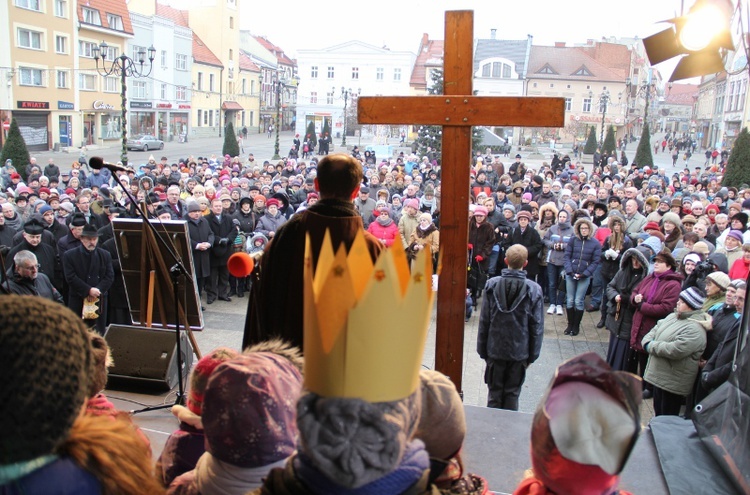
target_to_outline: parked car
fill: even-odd
[[[156,149],[164,149],[164,142],[151,135],[144,134],[139,136],[134,139],[128,141],[127,146],[129,150],[137,150],[146,151]]]

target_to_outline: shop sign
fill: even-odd
[[[93,108],[97,110],[114,110],[115,108],[114,106],[105,102],[100,100],[96,100],[93,104]]]
[[[65,110],[73,110],[74,108],[74,103],[62,101],[58,101],[58,109]]]
[[[191,105],[187,104],[179,104],[178,107],[180,109],[190,109],[191,107]]]
[[[172,104],[170,103],[159,103],[155,106],[158,108],[170,109],[172,108]]]
[[[145,108],[149,109],[153,108],[152,103],[152,102],[131,101],[130,103],[130,107],[133,108]]]
[[[17,101],[17,105],[19,109],[50,109],[49,102],[29,101],[21,101]]]

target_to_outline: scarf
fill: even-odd
[[[380,225],[384,227],[386,227],[393,223],[393,220],[389,217],[383,218],[379,216],[376,218],[376,222]]]
[[[415,235],[416,233],[417,237],[422,238],[426,237],[434,231],[437,230],[436,226],[432,223],[426,227],[422,227],[420,223],[420,225],[418,225],[418,229],[415,230]]]
[[[45,455],[31,460],[10,464],[0,466],[0,486],[22,478],[35,471],[57,460],[59,458],[55,455]]]
[[[386,493],[391,494],[398,494],[403,493],[419,481],[430,466],[429,457],[422,442],[418,440],[413,440],[407,446],[400,464],[394,470],[382,477],[360,487],[350,489],[337,485],[334,481],[329,479],[316,469],[311,460],[301,453],[294,459],[294,468],[298,478],[315,493],[324,493],[328,495],[373,495]]]
[[[663,278],[672,271],[668,270],[664,272],[659,274],[655,273],[651,273],[654,277],[654,282],[651,286],[648,294],[646,297],[645,302],[652,303],[657,290],[662,278]]]
[[[195,469],[195,481],[199,492],[203,495],[242,495],[262,486],[263,480],[273,468],[285,466],[286,458],[269,465],[251,468],[235,466],[217,459],[210,452],[205,452],[199,459]]]

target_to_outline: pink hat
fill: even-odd
[[[532,194],[527,192],[522,195],[522,199],[526,200],[531,201],[532,197]]]
[[[418,210],[419,208],[419,203],[417,199],[411,198],[406,200],[405,200],[403,204],[404,207],[411,207]]]
[[[482,206],[477,206],[474,210],[473,214],[474,216],[481,215],[486,217],[488,215],[488,211],[486,207]]]

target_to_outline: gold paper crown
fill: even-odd
[[[432,282],[432,262],[423,249],[419,252],[410,272],[403,248],[386,249],[373,265],[367,244],[362,233],[358,234],[348,254],[343,243],[334,255],[330,234],[326,231],[314,275],[309,235],[306,241],[304,275],[304,332],[305,388],[324,397],[358,398],[371,402],[395,401],[407,397],[416,390],[433,301]]]

